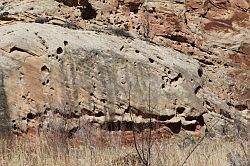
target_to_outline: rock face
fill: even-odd
[[[82,121],[86,120],[99,125],[108,130],[119,130],[115,127],[121,128],[120,124],[132,122],[130,114],[134,115],[133,120],[137,123],[147,123],[152,116],[153,120],[162,124],[179,123],[179,131],[181,126],[194,125],[202,122],[201,116],[206,111],[203,107],[203,100],[196,95],[197,89],[203,86],[202,70],[196,60],[170,49],[148,43],[148,42],[135,39],[118,37],[86,31],[71,30],[55,26],[30,23],[19,23],[12,25],[0,27],[0,33],[2,37],[0,41],[1,56],[8,59],[11,64],[1,64],[5,77],[5,89],[12,121],[17,130],[24,132],[30,127],[47,126],[56,125],[55,129],[60,127],[65,119],[70,131]],[[152,106],[150,113],[148,109],[148,103],[149,99]],[[130,125],[124,130],[131,130]]]
[[[151,116],[156,123],[170,127],[172,131],[179,132],[181,128],[195,131],[197,125],[213,126],[216,119],[225,118],[225,127],[239,119],[246,125],[249,119],[250,99],[250,34],[250,6],[248,0],[175,0],[170,1],[164,0],[151,1],[139,0],[107,0],[103,1],[89,0],[51,0],[37,1],[31,0],[15,1],[3,0],[0,5],[0,65],[3,79],[4,98],[8,112],[13,124],[14,131],[18,133],[27,132],[29,128],[65,127],[69,131],[78,128],[85,121],[89,121],[106,130],[119,130],[124,126],[124,130],[131,130],[131,114],[138,125],[147,123]],[[148,108],[149,97],[151,108],[149,112]],[[175,51],[167,47],[172,47]]]

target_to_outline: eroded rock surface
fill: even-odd
[[[13,124],[17,124],[16,131],[26,132],[28,127],[52,125],[59,126],[67,121],[67,127],[70,131],[83,119],[91,121],[108,130],[116,130],[111,126],[127,126],[129,130],[129,123],[122,124],[131,120],[129,111],[133,113],[138,124],[147,122],[148,118],[152,117],[161,124],[179,124],[173,128],[184,128],[188,130],[195,130],[197,124],[204,123],[201,115],[207,112],[213,113],[205,116],[207,125],[213,126],[214,120],[206,117],[225,117],[228,125],[239,119],[246,124],[249,120],[250,98],[250,68],[249,64],[250,48],[249,38],[250,24],[249,0],[157,0],[106,0],[102,1],[90,0],[46,0],[42,1],[26,0],[3,0],[0,4],[0,32],[3,36],[0,40],[0,45],[2,58],[8,59],[8,64],[2,62],[4,74],[11,72],[8,77],[4,77],[5,89],[8,99],[8,108],[11,113]],[[153,113],[147,113],[148,105],[149,82],[151,91],[151,103]],[[82,32],[75,29],[84,30],[90,30],[96,32]],[[183,54],[163,47],[171,47]],[[9,90],[18,88],[18,92]],[[29,24],[21,24],[16,22],[25,22]],[[103,127],[104,122],[109,124]],[[129,95],[131,100],[129,106]],[[214,111],[217,115],[213,115]]]
[[[137,39],[123,38],[87,31],[86,32],[67,29],[50,25],[46,25],[31,23],[18,23],[13,25],[0,27],[0,32],[2,37],[0,41],[1,55],[11,61],[12,66],[2,66],[6,74],[5,86],[11,118],[17,130],[24,132],[30,127],[36,127],[40,125],[46,127],[53,125],[57,128],[66,123],[69,130],[78,125],[84,119],[102,126],[108,130],[112,130],[114,123],[129,123],[131,119],[130,113],[133,113],[135,123],[147,123],[150,117],[155,121],[165,124],[174,123],[180,123],[179,130],[181,125],[194,125],[202,122],[201,116],[206,111],[203,107],[203,100],[196,95],[197,88],[204,86],[200,66],[196,60],[170,49],[148,43]],[[151,112],[148,111],[148,101],[150,97]]]

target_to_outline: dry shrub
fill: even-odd
[[[108,133],[104,133],[92,128],[92,132],[89,127],[88,129],[80,131],[81,133],[70,139],[69,139],[67,134],[54,131],[50,133],[42,134],[40,136],[31,139],[27,137],[8,137],[0,139],[0,166],[24,166],[67,166],[69,165],[74,166],[82,165],[87,166],[105,166],[112,165],[127,166],[142,165],[134,148],[133,145],[126,145],[122,144],[118,137],[110,140],[111,136],[107,137]],[[218,165],[222,166],[231,165],[248,164],[247,157],[241,145],[240,141],[235,140],[212,138],[214,139],[206,137],[188,159],[185,164],[195,166],[205,165],[209,166]],[[152,149],[152,154],[151,165],[161,166],[170,165],[181,165],[199,140],[191,135],[187,136],[178,136],[176,135],[169,139],[157,141],[154,141]],[[246,147],[243,148],[248,150],[246,141]]]

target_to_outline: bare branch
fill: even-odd
[[[139,148],[138,144],[137,143],[135,129],[134,123],[133,124],[132,130],[133,134],[133,142],[137,153],[140,159],[143,163],[145,166],[145,163],[144,156],[142,156],[140,151]],[[128,111],[130,114],[131,121],[134,122],[132,112],[131,109],[131,103],[130,105],[131,97],[131,84],[130,82],[129,91],[129,100]]]

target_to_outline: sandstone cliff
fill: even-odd
[[[107,0],[103,1],[85,0],[48,0],[40,1],[22,0],[4,0],[0,6],[0,93],[1,97],[0,118],[0,124],[6,124],[6,116],[10,122],[15,133],[26,133],[32,128],[38,129],[51,128],[59,129],[63,126],[69,132],[78,130],[87,121],[108,131],[125,130],[131,130],[131,113],[135,123],[139,125],[147,124],[151,117],[158,127],[165,126],[169,127],[173,133],[178,133],[182,129],[195,131],[198,125],[204,126],[209,130],[215,129],[222,134],[229,132],[230,128],[239,122],[246,126],[249,120],[250,98],[250,58],[250,36],[249,1],[245,0],[205,0],[201,1],[191,0],[154,1],[134,0]],[[151,110],[147,110],[150,97]]]

